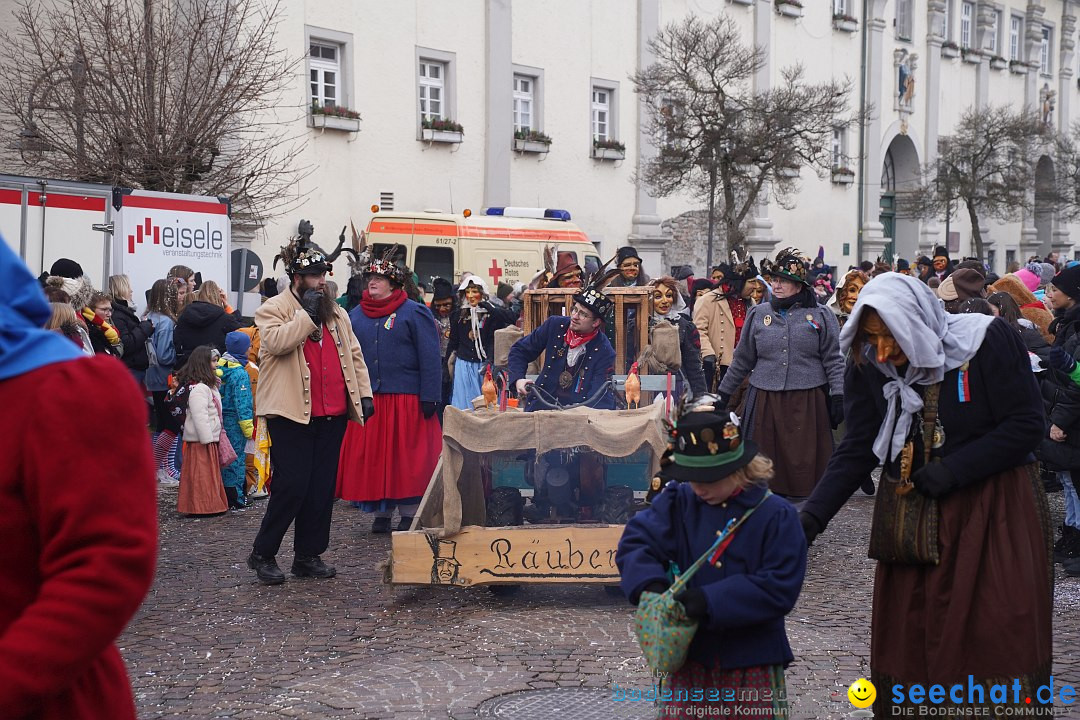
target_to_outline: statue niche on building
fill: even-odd
[[[915,97],[916,89],[915,71],[917,67],[918,55],[903,48],[899,48],[894,51],[894,65],[896,69],[896,85],[894,97],[894,109],[900,116],[902,133],[906,134],[907,128],[907,116],[913,112],[913,101]]]
[[[1040,115],[1043,125],[1047,128],[1052,127],[1053,121],[1053,114],[1056,104],[1056,91],[1050,88],[1049,83],[1044,83],[1043,87],[1040,91]]]

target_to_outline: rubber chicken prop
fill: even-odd
[[[625,381],[624,390],[627,406],[636,408],[640,406],[641,390],[641,385],[638,370],[638,363],[635,361],[632,365]]]
[[[485,408],[490,408],[496,404],[497,398],[497,388],[494,382],[490,365],[487,365],[485,373],[485,377],[481,389],[485,404]]]

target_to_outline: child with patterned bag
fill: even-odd
[[[806,567],[806,544],[795,507],[766,488],[773,475],[773,462],[758,452],[752,441],[741,439],[737,418],[706,412],[686,412],[674,429],[672,461],[663,474],[672,481],[653,500],[651,506],[628,521],[616,554],[623,590],[634,605],[654,601],[672,585],[672,578],[709,552],[707,561],[673,597],[685,623],[698,625],[683,665],[663,679],[659,695],[660,717],[671,718],[750,714],[759,717],[787,717],[784,669],[793,659],[783,623],[800,594]],[[710,552],[724,529],[726,540]]]
[[[230,509],[241,510],[245,508],[246,448],[247,441],[252,438],[254,430],[251,381],[246,368],[250,342],[249,336],[244,333],[234,331],[227,334],[225,339],[226,353],[219,359],[219,367],[222,373],[221,396],[223,425],[225,433],[237,456],[236,460],[221,470],[224,487]]]

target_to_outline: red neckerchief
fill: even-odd
[[[1045,309],[1045,305],[1042,303],[1036,302],[1032,302],[1021,305],[1021,309],[1026,308],[1030,308]]]
[[[363,290],[360,305],[364,314],[370,318],[382,318],[396,311],[408,299],[406,294],[400,287],[392,291],[387,297],[380,300],[376,300],[371,298],[367,290]]]
[[[590,341],[595,338],[599,331],[599,327],[591,333],[587,335],[580,335],[568,327],[564,339],[570,349],[574,349]]]
[[[728,300],[732,316],[735,329],[735,346],[738,346],[745,320],[746,312],[746,301],[741,298],[735,298],[729,297]]]

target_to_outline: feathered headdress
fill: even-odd
[[[281,252],[274,257],[273,266],[275,270],[279,260],[283,260],[287,274],[320,274],[326,272],[332,273],[332,264],[343,251],[357,256],[357,252],[350,248],[344,248],[345,237],[343,228],[338,244],[332,253],[328,254],[312,241],[313,227],[310,221],[302,219],[298,225],[297,236],[285,246],[281,247]]]
[[[409,268],[394,262],[395,253],[402,247],[398,245],[391,245],[383,254],[381,258],[372,260],[363,269],[363,274],[372,274],[384,276],[403,287],[412,284],[412,274]]]

